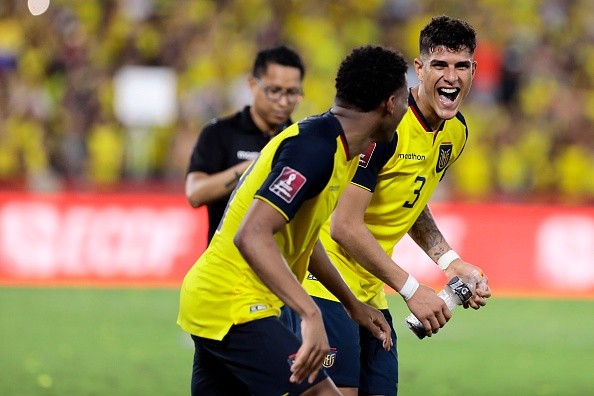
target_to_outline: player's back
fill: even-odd
[[[350,160],[340,124],[334,116],[327,114],[320,116],[312,117],[291,126],[271,140],[257,159],[242,177],[229,202],[222,221],[209,246],[184,279],[179,323],[187,332],[212,338],[222,337],[233,323],[241,323],[272,315],[279,315],[282,303],[259,279],[233,243],[233,239],[254,198],[265,201],[277,210],[287,219],[287,225],[274,235],[280,250],[292,271],[300,281],[304,278],[312,249],[318,239],[320,227],[333,211],[340,195],[356,170],[357,160]]]

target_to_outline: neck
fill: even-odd
[[[337,118],[343,129],[351,157],[352,158],[356,157],[369,147],[374,141],[370,136],[372,132],[377,126],[377,116],[375,111],[365,113],[357,111],[351,108],[344,107],[336,103],[332,106],[331,111]]]
[[[431,106],[427,105],[428,100],[426,100],[424,94],[421,98],[421,85],[418,85],[411,90],[411,91],[416,103],[419,110],[433,131],[438,130],[443,120],[436,115]]]
[[[257,128],[264,133],[272,137],[272,136],[276,135],[277,130],[276,130],[278,126],[272,126],[269,124],[262,118],[257,114],[253,106],[251,106],[250,109],[250,114],[253,121]]]

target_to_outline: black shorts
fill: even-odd
[[[382,342],[373,336],[368,330],[354,322],[348,315],[342,304],[334,301],[313,297],[322,312],[324,324],[332,351],[325,360],[324,367],[330,377],[337,386],[358,388],[362,392],[370,394],[378,394],[396,396],[398,384],[398,362],[396,348],[396,335],[392,323],[392,318],[388,310],[380,310],[392,328],[392,338],[394,345],[390,351],[386,352],[382,346]],[[298,315],[287,308],[282,308],[281,320],[300,337],[300,323]]]
[[[242,324],[232,326],[225,338],[220,341],[194,336],[195,352],[192,376],[192,395],[266,395],[300,394],[328,377],[322,369],[313,384],[309,384],[306,379],[300,384],[294,384],[289,381],[290,376],[291,356],[295,354],[301,345],[300,339],[281,323],[277,317],[269,317]]]

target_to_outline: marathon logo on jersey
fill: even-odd
[[[337,351],[335,348],[331,348],[330,352],[328,353],[324,359],[323,363],[323,367],[325,368],[329,368],[333,366],[334,365],[337,353]]]
[[[368,165],[371,158],[376,147],[376,143],[372,143],[364,152],[360,154],[359,163],[359,167],[366,168],[367,168]]]
[[[242,160],[249,160],[253,161],[253,160],[257,159],[260,153],[257,151],[252,151],[238,150],[237,153],[237,159]]]
[[[440,173],[445,169],[449,162],[451,155],[453,146],[451,142],[441,143],[439,148],[439,152],[436,167],[436,173]]]
[[[289,167],[285,166],[281,173],[268,189],[288,203],[291,203],[296,195],[304,185],[307,180],[301,173]]]
[[[317,281],[317,278],[313,275],[310,273],[308,273],[307,278],[307,280]]]

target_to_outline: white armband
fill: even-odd
[[[419,287],[419,283],[413,276],[409,274],[407,279],[405,283],[399,292],[399,293],[405,300],[409,300],[414,294],[418,288]]]
[[[440,257],[437,261],[437,265],[443,270],[444,270],[455,260],[460,258],[460,256],[453,250],[449,250]]]

